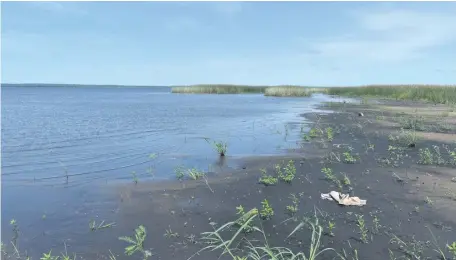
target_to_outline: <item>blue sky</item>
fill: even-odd
[[[15,83],[68,83],[91,84],[160,85],[211,83],[256,84],[349,85],[403,83],[427,83],[456,84],[456,2],[228,2],[2,2],[2,82]]]

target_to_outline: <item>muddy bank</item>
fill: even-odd
[[[397,258],[405,256],[415,259],[412,255],[438,259],[436,243],[450,257],[446,245],[456,240],[456,159],[447,151],[456,151],[456,113],[449,108],[442,106],[429,106],[413,102],[380,101],[362,105],[344,104],[328,104],[322,108],[338,113],[309,113],[304,115],[312,124],[313,130],[303,133],[299,148],[292,151],[286,156],[262,157],[245,159],[238,169],[228,169],[217,174],[210,174],[199,180],[166,181],[157,183],[143,183],[115,186],[110,192],[116,206],[114,215],[108,220],[117,223],[114,227],[93,231],[87,239],[90,251],[78,251],[78,247],[69,248],[68,252],[74,252],[82,259],[100,259],[107,258],[109,250],[120,259],[141,259],[140,252],[128,258],[123,253],[127,243],[118,240],[118,236],[133,235],[133,229],[143,224],[148,231],[144,247],[151,250],[154,259],[218,259],[221,251],[195,253],[207,246],[201,239],[201,233],[238,218],[236,207],[241,205],[247,210],[255,207],[261,210],[263,200],[267,199],[275,214],[268,220],[254,222],[264,229],[269,245],[287,247],[296,252],[303,251],[307,254],[311,236],[307,228],[286,239],[303,218],[311,218],[316,214],[323,229],[321,243],[324,248],[330,247],[341,253],[345,250],[347,259],[354,259],[355,249],[359,259],[390,259],[391,252]],[[287,164],[291,159],[296,170],[295,178],[289,183],[279,180],[276,184],[267,186],[258,182],[264,171],[269,175],[276,176],[276,164]],[[320,194],[331,190],[340,191],[367,200],[367,205],[344,207],[320,198]],[[243,241],[237,241],[233,247],[238,247],[237,256],[245,255],[245,239],[261,245],[264,239],[257,233],[248,233]],[[333,259],[337,254],[328,250],[317,259]],[[334,178],[330,178],[322,172],[330,169]],[[287,206],[295,206],[296,212],[292,214]],[[414,129],[400,130],[408,125],[412,125]],[[227,240],[232,232],[223,232]],[[233,259],[226,254],[220,259]],[[364,221],[364,228],[360,229],[360,221]],[[435,147],[439,147],[439,156]]]

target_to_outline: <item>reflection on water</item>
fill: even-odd
[[[86,228],[91,218],[116,214],[116,202],[103,193],[101,188],[120,182],[132,182],[132,171],[140,181],[158,179],[175,178],[174,168],[181,165],[187,168],[194,168],[214,172],[227,167],[236,167],[234,158],[252,155],[263,155],[283,153],[285,149],[296,147],[303,121],[299,114],[309,111],[318,103],[329,98],[321,95],[310,98],[276,98],[259,95],[182,95],[169,93],[169,88],[96,88],[20,87],[8,87],[2,90],[2,237],[11,237],[9,220],[13,218],[19,222],[24,233],[20,239],[23,247],[31,248],[32,252],[43,252],[56,245],[64,238],[77,240],[86,234]],[[206,142],[205,138],[228,142],[227,157],[218,157],[212,146]]]

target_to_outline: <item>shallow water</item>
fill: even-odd
[[[78,246],[77,239],[87,235],[89,220],[116,213],[116,201],[103,190],[116,182],[133,182],[132,171],[140,181],[175,178],[174,167],[181,166],[214,172],[223,167],[237,167],[236,160],[249,155],[265,155],[285,153],[286,149],[297,147],[301,130],[307,129],[304,119],[298,115],[313,110],[316,104],[330,99],[322,94],[309,98],[277,98],[254,94],[244,95],[197,95],[171,94],[168,87],[146,88],[122,87],[118,88],[94,87],[90,88],[34,87],[2,87],[2,118],[2,240],[8,241],[11,236],[10,220],[15,218],[21,227],[20,246],[35,253],[48,251],[50,247],[62,244],[63,239],[68,239],[74,247]],[[229,143],[227,158],[222,162],[205,138]]]

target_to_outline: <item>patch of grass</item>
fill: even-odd
[[[342,190],[342,184],[340,180],[334,175],[332,169],[330,168],[325,168],[327,167],[323,168],[322,168],[321,172],[325,174],[325,178],[330,181],[334,183],[340,189],[338,190]]]
[[[208,246],[195,253],[194,257],[204,251],[212,251],[221,250],[221,256],[228,255],[232,260],[251,259],[260,259],[283,260],[287,259],[302,260],[315,260],[324,253],[330,251],[335,252],[334,248],[322,248],[321,242],[321,238],[323,230],[322,226],[318,222],[318,217],[312,222],[304,219],[287,237],[288,238],[292,236],[304,227],[309,227],[311,236],[310,243],[308,246],[308,252],[301,251],[294,253],[292,249],[284,247],[271,247],[267,239],[270,235],[266,234],[264,230],[255,226],[252,227],[254,231],[258,232],[265,241],[253,240],[248,240],[248,238],[241,238],[239,236],[247,226],[251,225],[258,216],[258,211],[253,210],[246,213],[243,217],[246,219],[245,224],[238,229],[229,239],[225,239],[221,236],[227,232],[236,222],[229,222],[218,228],[213,227],[215,231],[209,232],[204,232],[202,240],[207,242]],[[235,242],[242,239],[246,239],[246,243],[242,243],[241,247]],[[248,255],[242,256],[239,255]]]
[[[456,86],[452,85],[369,85],[371,86],[351,87],[336,87],[327,89],[327,93],[331,95],[356,96],[361,96],[368,97],[368,96],[384,98],[390,98],[398,100],[420,100],[434,103],[449,104],[456,104]]]
[[[125,255],[130,256],[137,252],[139,252],[143,254],[143,258],[144,260],[148,259],[152,255],[151,251],[147,250],[144,249],[144,242],[146,238],[147,234],[146,228],[142,225],[141,225],[135,229],[135,233],[134,237],[123,236],[118,239],[126,242],[130,244],[130,245],[125,248]]]
[[[278,180],[276,177],[269,175],[267,175],[267,173],[266,169],[260,169],[260,170],[262,173],[262,175],[259,180],[259,183],[263,184],[267,186],[269,185],[273,185],[277,184]]]
[[[272,208],[267,199],[265,199],[260,203],[262,204],[262,208],[260,212],[260,216],[263,220],[267,220],[271,219],[274,214],[274,212]]]
[[[415,147],[419,140],[419,138],[415,131],[409,131],[402,129],[400,132],[395,135],[391,134],[389,135],[388,140],[394,143],[396,143],[402,146],[407,147]]]
[[[415,117],[401,117],[399,118],[399,122],[400,126],[404,129],[408,129],[418,131],[425,131],[426,129],[426,127],[424,125],[424,121],[423,117],[413,116]]]
[[[345,173],[343,176],[343,184],[347,186],[350,186],[351,184],[351,182],[349,178]]]

